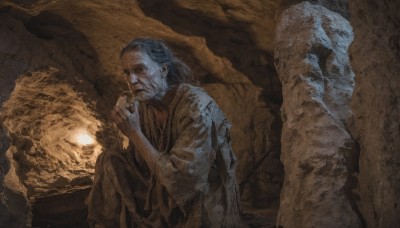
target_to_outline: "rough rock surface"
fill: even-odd
[[[280,84],[272,65],[273,16],[278,4],[274,1],[255,1],[250,4],[246,1],[218,2],[220,11],[216,14],[210,13],[216,6],[211,0],[205,8],[192,2],[175,1],[174,12],[188,17],[169,25],[166,20],[148,16],[160,9],[150,7],[154,0],[143,5],[131,1],[102,1],[98,0],[74,1],[0,1],[0,75],[2,103],[8,101],[1,113],[8,116],[5,124],[13,141],[9,150],[16,161],[16,173],[27,187],[27,197],[40,192],[40,202],[45,202],[46,191],[52,197],[58,193],[62,194],[65,186],[74,187],[87,184],[89,179],[81,179],[71,174],[90,173],[91,166],[82,170],[81,165],[61,165],[65,175],[60,178],[34,176],[32,172],[40,173],[39,170],[27,172],[19,163],[33,165],[33,158],[39,150],[32,150],[38,147],[44,148],[44,153],[65,157],[74,164],[74,155],[58,154],[47,142],[56,135],[42,134],[42,138],[33,136],[36,131],[58,126],[40,120],[48,115],[56,116],[55,123],[65,116],[61,107],[69,107],[70,113],[77,114],[76,110],[82,110],[82,114],[66,120],[66,130],[74,120],[93,118],[102,123],[97,132],[97,140],[104,150],[116,144],[114,140],[115,128],[106,118],[121,90],[126,90],[118,66],[118,56],[120,48],[133,37],[146,36],[163,38],[173,47],[181,58],[191,66],[201,84],[217,101],[233,124],[232,137],[235,152],[239,158],[238,181],[241,185],[243,204],[250,207],[277,208],[282,180],[282,168],[279,158],[280,123],[278,106],[281,99]],[[44,168],[44,159],[40,163],[41,168],[51,170],[61,160],[52,156],[45,156],[50,167]],[[33,91],[25,98],[15,90],[15,82],[20,90],[27,83]],[[69,91],[64,97],[51,90],[51,86]],[[22,135],[23,122],[28,130]],[[197,12],[195,17],[190,17],[188,12]],[[202,22],[197,26],[186,26],[192,23]],[[169,18],[177,19],[173,13]],[[215,39],[216,33],[222,40]],[[252,17],[251,11],[257,12]]]
[[[331,11],[338,13],[345,18],[348,19],[349,17],[348,0],[333,0],[335,1],[329,0],[282,0],[280,7],[280,11],[284,10],[289,7],[303,2],[308,2],[315,5],[319,5],[322,6]]]
[[[353,38],[352,30],[348,21],[340,15],[321,6],[313,5],[306,2],[291,7],[283,12],[277,26],[275,41],[275,63],[282,85],[284,102],[281,109],[283,125],[281,142],[282,146],[281,158],[285,168],[285,175],[277,221],[277,226],[290,227],[360,227],[361,223],[351,198],[352,178],[357,156],[355,149],[356,145],[347,131],[346,124],[351,115],[349,104],[354,84],[354,75],[350,67],[347,49]]]
[[[9,227],[13,228],[22,227],[29,227],[31,223],[31,209],[27,194],[27,190],[21,180],[17,172],[16,167],[19,165],[12,159],[12,155],[8,150],[7,154],[7,158],[10,163],[10,168],[7,173],[4,179],[4,188],[2,194],[2,200],[0,203],[0,225],[3,227]]]
[[[17,161],[21,177],[28,189],[28,194],[32,199],[37,194],[53,191],[58,188],[69,188],[73,186],[90,185],[96,159],[101,150],[101,146],[96,141],[91,148],[80,145],[77,136],[85,133],[94,137],[100,126],[100,122],[96,118],[90,108],[90,104],[86,104],[82,99],[62,77],[55,68],[49,68],[26,75],[22,75],[16,82],[16,86],[9,100],[3,104],[3,124],[11,134],[12,146],[8,151],[13,154],[13,159]]]
[[[359,207],[365,219],[367,227],[398,227],[400,223],[400,119],[400,1],[371,1],[351,0],[349,8],[352,15],[350,21],[354,29],[355,37],[350,49],[352,67],[356,75],[356,84],[351,105],[354,116],[354,124],[351,128],[352,133],[359,144],[360,150],[359,172],[358,181]]]

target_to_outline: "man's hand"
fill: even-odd
[[[159,153],[148,140],[144,135],[140,127],[140,118],[138,110],[139,101],[135,101],[130,105],[123,96],[117,103],[111,112],[111,117],[112,119],[123,134],[125,134],[135,146],[135,153],[137,152],[144,160],[152,173],[155,174],[156,165],[157,157]]]
[[[132,133],[137,133],[141,132],[140,123],[140,117],[138,111],[138,103],[136,100],[134,103],[130,105],[124,102],[117,102],[117,104],[113,109],[111,112],[111,117],[114,122],[121,131],[124,134],[129,137]]]

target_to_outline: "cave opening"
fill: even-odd
[[[96,138],[101,124],[93,107],[82,99],[83,95],[73,89],[73,86],[63,79],[63,74],[57,68],[48,68],[21,76],[17,79],[15,88],[10,97],[3,105],[3,123],[11,136],[12,144],[7,153],[10,159],[15,164],[15,171],[20,180],[26,188],[26,194],[31,206],[33,227],[86,227],[87,207],[84,202],[91,188],[96,158],[103,148]]]

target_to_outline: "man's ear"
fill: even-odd
[[[161,69],[161,75],[164,77],[166,77],[168,73],[169,70],[167,65],[163,65]]]

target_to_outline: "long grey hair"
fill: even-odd
[[[121,50],[120,54],[120,58],[126,53],[130,51],[137,50],[141,51],[146,54],[154,61],[161,65],[166,65],[168,68],[167,80],[168,86],[172,86],[172,87],[184,82],[191,83],[193,82],[193,75],[189,67],[182,61],[176,57],[170,48],[166,45],[164,41],[158,39],[150,38],[135,38],[130,42]]]

